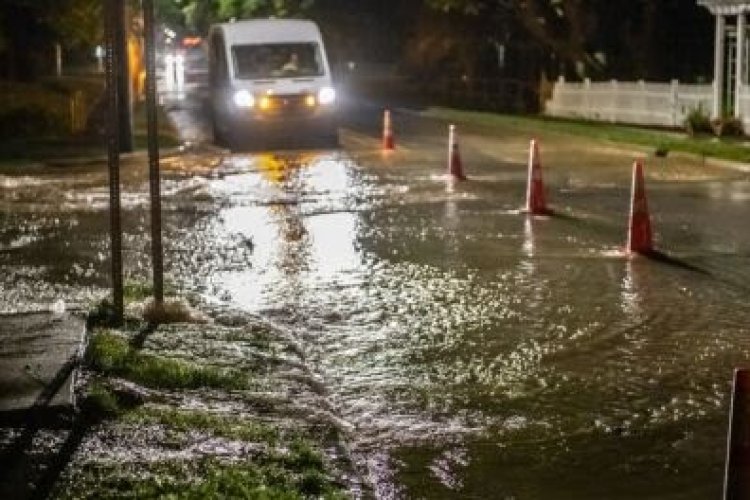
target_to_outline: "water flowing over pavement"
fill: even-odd
[[[163,161],[166,269],[176,288],[256,314],[299,337],[306,361],[320,375],[338,414],[355,429],[350,446],[378,498],[706,498],[720,495],[731,368],[749,361],[747,298],[750,272],[750,228],[742,221],[750,208],[750,186],[744,174],[679,157],[649,161],[646,169],[657,244],[672,260],[627,259],[622,253],[628,212],[630,163],[635,152],[558,136],[541,137],[549,200],[559,215],[533,219],[521,214],[526,175],[523,163],[529,138],[472,127],[460,132],[469,182],[451,183],[445,180],[445,125],[404,114],[395,115],[398,151],[385,157],[379,150],[376,113],[359,110],[345,119],[340,150],[223,153],[200,145]],[[71,169],[45,168],[0,174],[0,313],[45,309],[60,298],[80,308],[107,291],[108,259],[106,170],[103,165],[84,165]],[[145,161],[125,164],[123,193],[126,274],[131,278],[149,278],[148,189]],[[174,115],[195,142],[206,138],[188,126],[195,114],[189,107]]]

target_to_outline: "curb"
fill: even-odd
[[[69,425],[76,413],[75,386],[77,371],[85,351],[87,336],[86,322],[76,314],[68,313],[58,318],[49,313],[27,313],[1,316],[5,320],[12,318],[19,320],[18,325],[24,335],[38,335],[41,340],[34,342],[34,348],[39,352],[29,357],[11,346],[4,359],[3,364],[5,383],[21,383],[24,388],[29,375],[18,376],[26,370],[34,369],[30,378],[36,378],[35,387],[23,389],[21,392],[5,395],[0,413],[0,426],[18,426],[57,427]],[[58,342],[54,336],[60,332],[65,338]],[[53,326],[63,319],[61,330]],[[32,321],[29,325],[23,326],[23,320]],[[16,327],[12,326],[5,333],[12,331]]]
[[[672,151],[669,155],[681,156],[698,160],[702,160],[704,164],[719,168],[722,168],[744,173],[750,173],[750,163],[746,163],[709,156],[704,156],[694,153],[679,151]],[[451,121],[445,118],[434,116],[425,116],[424,111],[415,110],[408,108],[394,108],[393,110],[401,114],[420,118],[437,120],[446,123]],[[643,148],[650,150],[649,146],[644,146],[636,144],[624,142],[617,142],[619,144],[636,148]],[[477,125],[472,120],[468,119],[460,120],[460,118],[457,122]]]

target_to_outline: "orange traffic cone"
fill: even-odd
[[[530,141],[528,171],[527,194],[526,208],[527,212],[533,215],[547,215],[551,213],[546,205],[544,189],[542,178],[541,164],[538,143],[535,139]]]
[[[383,150],[389,151],[394,150],[395,144],[392,126],[390,110],[385,109],[383,119]]]
[[[649,211],[646,196],[643,169],[643,164],[639,161],[635,161],[633,167],[632,190],[632,196],[627,247],[628,252],[633,253],[648,254],[653,252],[652,235]]]
[[[466,180],[467,178],[464,174],[458,145],[457,136],[455,129],[455,125],[451,124],[449,127],[449,141],[448,164],[448,174],[453,178],[459,180]]]

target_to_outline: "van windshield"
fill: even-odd
[[[257,79],[280,78],[310,77],[323,75],[323,66],[318,43],[286,43],[243,45],[237,45],[232,47],[235,75],[239,79]]]

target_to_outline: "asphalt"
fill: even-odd
[[[75,366],[82,352],[85,336],[85,319],[70,313],[33,313],[0,317],[0,424],[28,423],[30,417],[58,419],[72,414],[74,407],[73,381],[75,374]]]

